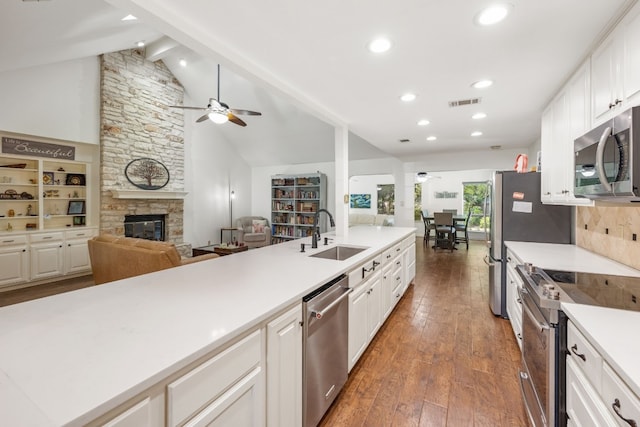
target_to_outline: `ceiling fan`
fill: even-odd
[[[246,124],[244,121],[237,117],[237,115],[246,115],[261,116],[261,112],[230,108],[227,104],[220,101],[220,66],[218,63],[217,68],[217,98],[210,98],[207,107],[176,106],[169,106],[172,108],[176,108],[205,111],[205,114],[196,120],[197,123],[210,119],[212,121],[217,124],[222,124],[229,121],[245,128]]]
[[[416,180],[421,183],[427,182],[426,181],[434,178],[441,179],[441,177],[439,176],[430,175],[426,172],[420,172],[416,173]]]

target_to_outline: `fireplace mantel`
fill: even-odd
[[[110,189],[112,197],[116,199],[144,199],[167,200],[175,200],[184,199],[189,192],[171,191],[147,190],[118,190]]]

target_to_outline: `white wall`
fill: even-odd
[[[12,132],[85,143],[99,144],[100,95],[99,86],[100,81],[99,60],[97,56],[83,59],[0,73],[0,129]]]
[[[234,191],[236,196],[233,202],[233,221],[241,216],[256,214],[252,209],[251,168],[239,155],[233,144],[223,138],[216,125],[208,121],[198,124],[185,124],[185,190],[188,194],[185,200],[184,213],[184,241],[190,243],[194,247],[206,245],[210,243],[220,243],[220,229],[231,227],[229,191]],[[194,105],[192,101],[185,95],[185,105]],[[231,238],[227,232],[223,238]]]
[[[491,180],[492,176],[493,170],[483,169],[478,170],[443,172],[434,173],[435,178],[423,183],[422,200],[422,205],[423,209],[427,209],[430,213],[442,211],[444,209],[457,209],[459,214],[463,214],[463,183],[468,182],[485,182]],[[458,192],[456,199],[436,198],[435,192]]]
[[[351,176],[349,180],[349,194],[371,194],[371,207],[366,209],[358,208],[359,209],[349,208],[349,214],[364,214],[377,215],[377,184],[394,184],[395,182],[393,175],[389,174],[384,174],[382,175],[363,175]]]

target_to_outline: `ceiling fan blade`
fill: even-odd
[[[260,112],[252,111],[248,110],[236,109],[229,109],[230,112],[237,115],[245,115],[260,116],[263,114]]]
[[[207,113],[196,120],[196,123],[199,123],[204,121],[210,118],[208,116],[209,113]]]
[[[240,126],[245,127],[246,125],[246,123],[242,120],[229,111],[227,114],[227,116],[230,122],[232,122]]]
[[[206,107],[200,107],[182,106],[170,106],[170,108],[176,108],[194,110],[205,110],[208,108]]]

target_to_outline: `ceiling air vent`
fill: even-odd
[[[404,138],[402,139],[400,139],[399,142],[402,143],[409,143],[410,141],[410,139]]]
[[[458,107],[462,106],[478,104],[481,102],[481,98],[470,98],[472,99],[467,99],[452,101],[449,102],[449,107]]]
[[[489,147],[491,148],[489,149],[494,150],[500,150],[502,148],[501,145],[493,145]]]

